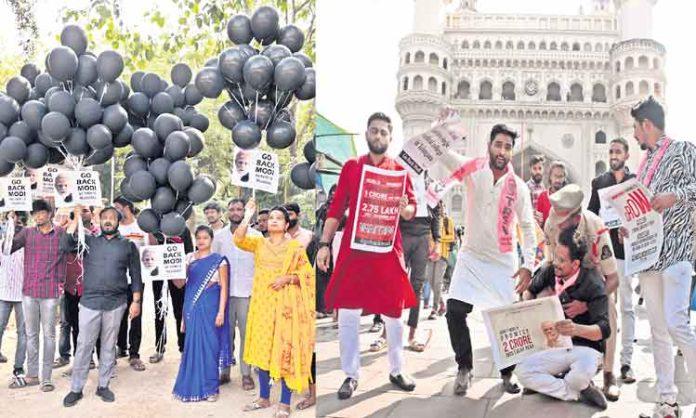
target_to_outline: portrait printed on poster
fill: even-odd
[[[147,282],[163,280],[182,279],[186,277],[185,264],[185,252],[183,244],[166,244],[162,245],[150,245],[139,247],[142,282]]]

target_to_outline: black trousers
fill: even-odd
[[[164,353],[166,348],[167,336],[166,330],[164,329],[165,319],[161,317],[161,306],[156,302],[162,297],[163,281],[153,281],[152,286],[154,295],[155,313],[155,325],[156,339],[155,343],[158,353]],[[181,331],[181,326],[183,310],[185,290],[185,286],[180,289],[174,286],[173,282],[169,282],[168,285],[169,292],[172,302],[171,308],[174,314],[176,322],[177,341],[179,352],[183,352],[184,346],[184,335]]]
[[[468,303],[453,299],[447,300],[447,309],[446,318],[452,347],[455,353],[455,359],[460,369],[473,370],[473,356],[470,332],[466,320],[474,306]],[[500,371],[501,375],[507,377],[511,376],[515,366],[513,365]]]
[[[409,272],[410,282],[415,293],[417,305],[409,310],[407,325],[412,328],[417,328],[419,318],[422,290],[425,280],[425,272],[428,259],[429,241],[427,235],[417,236],[413,236],[406,234],[402,234],[402,241],[405,265]]]
[[[315,267],[316,275],[316,312],[327,313],[325,303],[325,294],[328,283],[331,276],[331,270],[325,272]]]
[[[139,352],[142,336],[142,315],[138,315],[134,320],[129,320],[128,310],[133,300],[133,296],[132,287],[129,285],[127,301],[127,309],[123,316],[120,326],[117,344],[119,350],[124,351],[127,349],[131,359],[140,358]]]
[[[79,330],[79,304],[80,296],[70,294],[69,292],[64,292],[64,302],[61,308],[65,309],[65,318],[71,333],[67,338],[71,338],[72,342],[72,355],[74,356],[77,346],[77,341]]]

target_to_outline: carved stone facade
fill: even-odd
[[[533,154],[544,154],[549,160],[562,160],[569,166],[571,179],[589,191],[591,179],[608,168],[608,141],[619,136],[626,138],[631,146],[630,167],[635,169],[640,152],[632,138],[632,123],[628,111],[637,101],[651,94],[664,103],[666,79],[664,75],[665,47],[650,38],[651,10],[656,0],[615,0],[613,6],[606,0],[595,0],[591,14],[568,16],[556,15],[484,14],[476,11],[477,1],[460,1],[457,8],[446,10],[440,0],[416,0],[414,32],[401,39],[396,106],[403,121],[404,138],[408,138],[428,129],[443,104],[457,108],[469,127],[467,140],[457,149],[465,155],[477,156],[486,155],[488,136],[493,124],[506,123],[520,133],[513,162],[517,173],[527,180],[529,176],[528,161]],[[457,222],[462,222],[464,209],[462,191],[455,189],[445,198],[445,203]]]

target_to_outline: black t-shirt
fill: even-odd
[[[604,280],[597,269],[591,269],[581,268],[579,275],[575,283],[566,289],[560,296],[565,303],[575,300],[587,303],[587,312],[572,318],[574,323],[582,325],[598,325],[602,333],[602,341],[593,341],[578,337],[572,337],[574,346],[584,346],[592,348],[602,353],[605,351],[605,341],[611,333],[608,314],[608,299],[605,289]],[[554,288],[556,280],[553,266],[547,266],[541,268],[534,277],[529,289],[530,293],[537,294],[549,287]]]

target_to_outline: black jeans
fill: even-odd
[[[75,295],[65,292],[64,295],[64,305],[61,307],[65,309],[65,317],[71,331],[72,343],[72,348],[73,356],[77,348],[77,340],[79,332],[79,306],[80,296]]]
[[[428,235],[413,236],[402,233],[402,240],[405,264],[409,272],[409,278],[415,294],[417,305],[410,309],[407,324],[409,327],[416,328],[418,323],[421,300],[422,289],[425,281],[425,272],[428,259],[429,245]]]
[[[466,319],[468,315],[473,310],[473,305],[454,299],[447,300],[447,309],[446,318],[452,347],[455,353],[455,359],[460,369],[473,370],[473,355],[470,334]],[[514,365],[500,371],[501,376],[510,377],[515,367]]]
[[[142,336],[142,315],[138,315],[134,320],[129,320],[128,310],[133,300],[133,296],[132,287],[129,285],[127,301],[127,309],[123,316],[120,326],[117,344],[119,351],[125,351],[128,347],[128,352],[131,359],[140,358],[139,352]],[[143,296],[141,294],[141,301]]]
[[[155,325],[156,339],[155,343],[157,348],[157,353],[164,353],[166,348],[167,336],[166,330],[164,329],[165,319],[161,317],[161,306],[157,302],[162,296],[163,281],[153,281],[152,286],[154,295],[155,313]],[[172,302],[170,309],[172,309],[175,317],[176,323],[177,340],[179,352],[183,352],[184,344],[184,335],[181,331],[181,325],[184,301],[185,287],[178,289],[170,280],[168,287]]]

